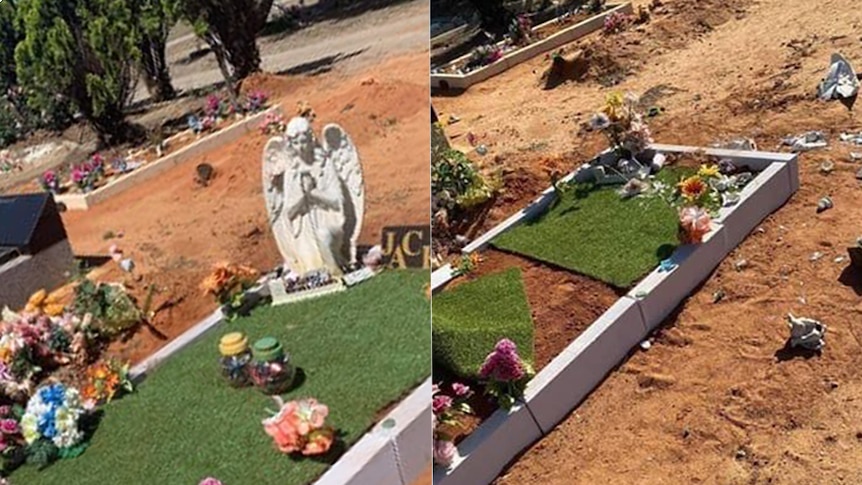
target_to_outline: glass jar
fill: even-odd
[[[290,360],[289,354],[285,353],[281,344],[275,339],[271,337],[265,337],[255,343],[252,350],[253,358],[250,370],[250,375],[253,382],[262,392],[271,395],[282,394],[288,391],[294,382],[295,370]]]
[[[249,372],[249,367],[252,360],[252,352],[249,350],[247,337],[240,332],[234,332],[223,335],[219,343],[219,351],[221,355],[220,361],[221,371],[223,376],[232,387],[239,388],[247,386],[251,384]]]

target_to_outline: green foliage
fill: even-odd
[[[432,322],[432,346],[434,363],[453,373],[460,378],[478,380],[478,372],[487,355],[492,351],[499,340],[507,337],[517,345],[521,358],[528,364],[532,363],[534,351],[534,328],[529,304],[525,293],[520,270],[516,268],[479,278],[474,281],[466,282],[434,296]]]
[[[483,203],[490,199],[497,191],[496,185],[488,182],[465,155],[457,150],[449,149],[440,154],[439,158],[432,161],[432,192],[435,203],[434,211],[441,209],[451,210],[455,208],[467,209]]]
[[[27,447],[27,464],[31,465],[39,469],[43,469],[54,462],[59,458],[59,449],[50,441],[40,439],[35,441]]]
[[[338,452],[322,459],[293,459],[275,451],[272,439],[264,433],[261,423],[274,401],[253,388],[236,390],[227,385],[219,375],[217,345],[223,333],[240,329],[252,340],[271,335],[282,342],[305,377],[301,384],[283,397],[289,400],[312,396],[330,407],[328,421],[342,433],[343,441],[349,448],[379,419],[379,412],[428,377],[428,325],[431,308],[421,289],[429,281],[428,271],[387,271],[348,291],[283,306],[259,308],[233,325],[223,323],[160,364],[141,384],[136,393],[108,404],[85,453],[76,459],[62,460],[41,471],[25,465],[10,477],[15,484],[64,485],[165,484],[197,484],[205,476],[216,476],[226,484],[256,484],[309,485],[327,469]]]
[[[15,117],[11,107],[7,103],[0,101],[0,146],[7,146],[17,141],[22,134],[17,125],[18,121]]]
[[[491,243],[496,247],[560,266],[594,278],[620,288],[627,288],[656,267],[661,260],[669,256],[678,243],[678,212],[659,198],[638,197],[624,200],[617,192],[617,187],[595,187],[588,185],[570,185],[559,192],[556,204],[535,220],[518,226],[494,239]],[[675,170],[667,168],[660,172],[662,178],[675,179]]]
[[[75,289],[73,304],[74,312],[79,315],[91,314],[97,331],[109,338],[129,330],[142,321],[145,315],[137,306],[135,302],[121,286],[101,283],[96,284],[85,277]]]
[[[132,97],[136,63],[140,57],[138,45],[140,33],[128,1],[119,0],[20,0],[17,4],[17,22],[24,37],[15,50],[16,72],[21,84],[27,87],[29,103],[37,109],[48,110],[57,95],[67,96],[83,114],[104,140],[109,142],[126,137],[129,133],[129,126],[123,115],[123,109]]]

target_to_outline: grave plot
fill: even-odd
[[[604,26],[607,18],[616,15],[631,15],[634,11],[630,2],[606,6],[600,12],[591,12],[585,6],[567,13],[550,21],[531,27],[526,17],[519,18],[517,25],[512,27],[510,38],[493,45],[479,46],[470,53],[431,70],[431,87],[435,89],[466,89],[472,85],[490,78],[532,58],[567,44],[596,31]]]
[[[188,128],[162,140],[153,140],[151,145],[137,150],[130,150],[128,154],[106,155],[96,153],[88,160],[42,173],[37,180],[22,189],[28,190],[37,188],[53,193],[56,201],[71,210],[84,210],[135,185],[202,154],[222,147],[255,130],[267,132],[280,122],[280,110],[276,107],[267,107],[267,95],[261,91],[255,91],[248,94],[241,107],[234,107],[226,100],[210,94],[203,112],[189,115],[187,121]]]
[[[284,306],[257,309],[247,317],[219,324],[201,339],[182,349],[148,374],[135,393],[111,402],[95,415],[98,419],[87,448],[78,458],[62,460],[41,471],[27,464],[13,473],[12,480],[22,483],[68,483],[69,477],[75,477],[75,483],[137,483],[141,476],[159,483],[198,483],[203,477],[214,476],[226,483],[274,483],[304,484],[312,482],[344,453],[378,419],[378,413],[418,384],[427,374],[427,323],[430,317],[428,302],[423,293],[428,274],[421,271],[391,271],[381,275],[349,292]],[[279,453],[261,423],[279,405],[255,388],[233,389],[220,374],[218,358],[219,339],[226,333],[241,331],[253,342],[264,337],[275,337],[289,354],[298,376],[289,391],[281,395],[286,401],[312,396],[330,408],[325,422],[334,426],[337,435],[330,452],[319,458],[297,459]],[[389,349],[382,353],[368,349]]]
[[[439,269],[431,276],[434,290],[434,374],[438,387],[434,484],[490,483],[510,460],[566,417],[625,355],[659,325],[766,216],[781,206],[798,188],[796,155],[654,145],[636,150],[608,151],[565,177],[530,205],[464,248],[461,259]],[[633,134],[625,117],[617,117],[606,129],[613,135]],[[469,404],[473,412],[464,417],[461,402]],[[523,316],[527,307],[532,318],[530,323]],[[485,350],[473,348],[479,341]]]

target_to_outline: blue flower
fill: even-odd
[[[41,389],[39,395],[43,402],[53,407],[57,407],[63,404],[65,397],[65,387],[61,384],[54,384],[49,386],[48,386]]]
[[[48,438],[53,438],[57,433],[55,417],[55,413],[53,409],[50,411],[45,413],[39,417],[38,422],[38,429],[41,435]]]

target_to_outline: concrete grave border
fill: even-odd
[[[760,172],[743,190],[739,204],[722,210],[702,245],[678,247],[671,259],[678,265],[670,271],[654,270],[595,321],[528,383],[524,403],[509,412],[498,410],[458,445],[455,461],[450,469],[434,468],[434,485],[479,485],[491,483],[518,454],[549,433],[593,391],[616,366],[707,278],[727,255],[770,214],[784,205],[799,188],[798,159],[796,154],[730,150],[655,144],[650,147],[660,153],[689,153],[701,151],[709,155],[729,159],[739,165],[745,164]],[[542,211],[555,197],[553,188],[549,188],[529,205],[485,234],[463,249],[464,254],[480,251],[496,236]],[[454,278],[452,266],[447,265],[432,272],[432,291],[439,291]],[[567,175],[563,180],[573,179],[576,171]]]
[[[64,204],[68,210],[85,210],[140,183],[153,178],[163,172],[208,152],[212,151],[237,140],[244,135],[257,129],[259,124],[269,113],[276,112],[281,113],[281,107],[274,106],[243,119],[204,137],[166,156],[146,164],[139,168],[115,179],[110,181],[105,185],[91,192],[83,194],[62,194],[54,196],[56,202]]]
[[[610,6],[607,10],[560,31],[542,40],[504,54],[501,59],[466,74],[431,73],[431,89],[466,89],[472,85],[490,78],[543,53],[574,41],[602,28],[606,17],[618,12],[629,14],[633,14],[634,10],[630,2]],[[467,54],[448,63],[443,66],[445,68],[464,61],[471,55]],[[535,31],[558,21],[554,19],[535,26],[530,30]],[[502,47],[505,42],[498,42],[497,46]]]
[[[432,462],[432,405],[431,378],[429,378],[412,390],[398,405],[368,431],[312,484],[317,485],[363,485],[368,484],[411,485]],[[130,370],[130,379],[138,384],[160,364],[186,346],[196,341],[226,319],[220,307],[215,311]],[[265,276],[259,280],[257,285],[246,292],[247,298],[262,299],[270,294]]]

